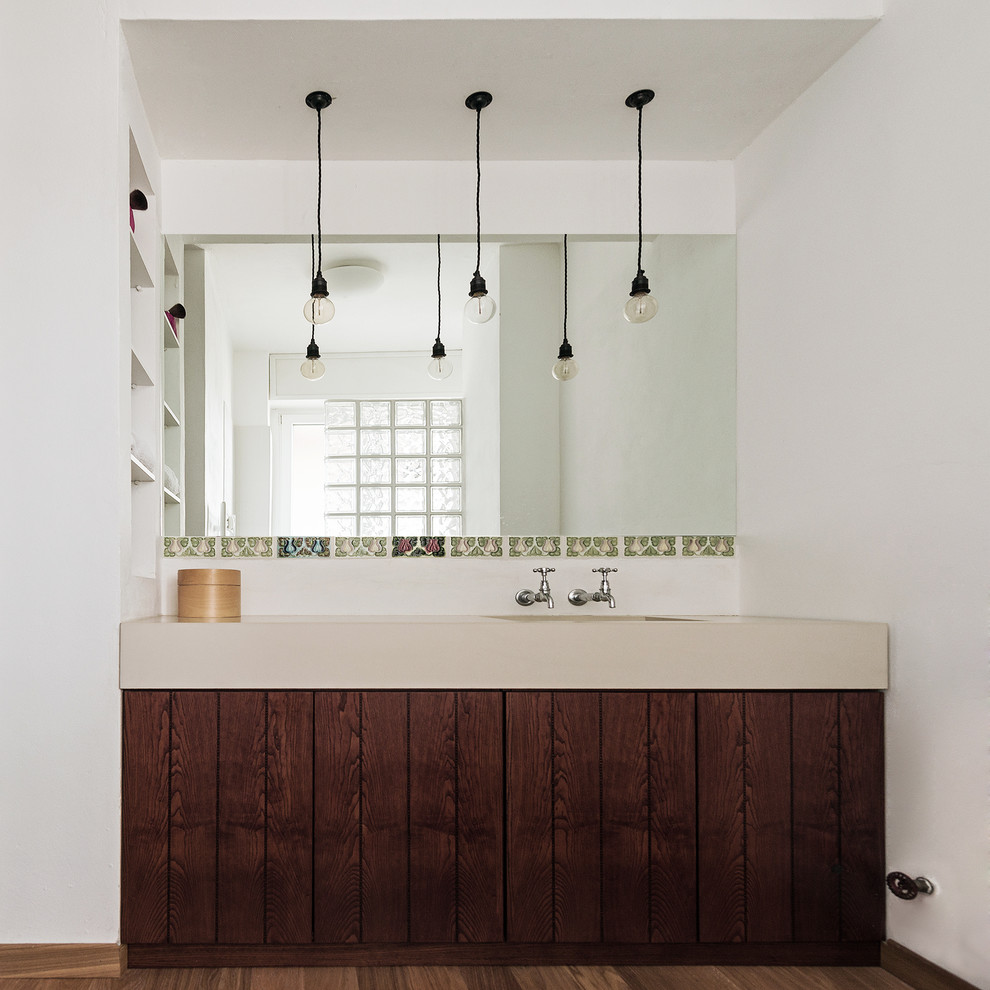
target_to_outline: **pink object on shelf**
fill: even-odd
[[[178,330],[176,324],[176,320],[174,316],[170,313],[166,311],[165,317],[175,337],[178,341]]]
[[[132,232],[136,231],[135,230],[135,226],[134,213],[133,208],[129,208],[129,225]]]

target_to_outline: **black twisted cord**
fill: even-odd
[[[567,236],[565,233],[563,236],[563,338],[563,344],[568,344],[567,331],[568,303],[568,265],[567,242]]]
[[[315,235],[311,235],[311,280],[315,278],[316,271],[315,252]]]
[[[643,226],[642,193],[642,165],[643,161],[642,144],[642,118],[643,108],[641,104],[638,108],[638,133],[637,137],[638,159],[638,238],[637,275],[643,275],[642,260]]]
[[[475,276],[480,276],[480,258],[481,248],[480,244],[481,226],[480,200],[481,178],[480,153],[480,126],[481,108],[479,107],[476,112],[477,116],[476,121],[476,211],[477,233],[477,251]]]
[[[322,237],[321,214],[322,190],[322,156],[321,141],[322,119],[322,111],[318,108],[317,145],[318,172],[317,207],[317,240],[319,243],[319,262],[316,270],[322,275]]]
[[[440,249],[441,239],[439,233],[437,236],[437,331],[436,342],[441,344],[441,247]]]

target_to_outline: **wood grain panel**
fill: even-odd
[[[456,843],[457,811],[455,801],[456,781],[455,695],[451,692],[411,692],[410,697],[410,789],[409,793],[410,815],[409,853],[410,862],[409,919],[410,940],[414,942],[451,942],[457,939]]]
[[[458,728],[458,940],[468,942],[494,942],[503,939],[503,743],[502,698],[500,691],[459,692],[457,696]]]
[[[302,944],[313,940],[312,888],[313,880],[313,713],[314,697],[311,692],[269,692],[267,783],[267,800],[266,941],[274,943]]]
[[[170,699],[168,691],[125,692],[123,703],[123,753],[122,938],[125,942],[165,943],[168,935],[168,842]]]
[[[796,941],[834,941],[839,939],[839,893],[840,887],[838,781],[838,695],[834,692],[795,692],[793,696],[793,820],[792,831],[793,853],[793,936]]]
[[[207,943],[216,941],[216,893],[217,839],[216,816],[217,788],[217,692],[178,691],[172,695],[172,764],[171,809],[169,941],[179,943]]]
[[[360,695],[355,692],[318,692],[315,699],[314,888],[314,938],[318,943],[338,943],[357,942],[360,937],[361,911],[361,861],[360,724],[361,718]]]
[[[696,796],[695,693],[664,692],[650,695],[650,748],[651,842],[650,941],[688,943],[697,941],[696,837],[697,819]]]
[[[407,694],[403,692],[369,692],[363,695],[362,750],[363,859],[362,864],[362,940],[366,942],[395,942],[408,940],[408,882],[409,878],[407,728]]]
[[[746,694],[746,884],[747,940],[753,942],[777,942],[792,940],[791,888],[791,783],[790,694],[783,692],[751,692]]]
[[[228,944],[265,943],[266,751],[267,695],[263,692],[221,691],[220,695],[218,775],[219,798],[218,896],[217,941]]]
[[[554,929],[556,942],[597,942],[601,937],[601,853],[600,694],[584,692],[555,692],[554,697],[553,823],[554,827]]]
[[[699,941],[704,942],[729,942],[745,940],[746,924],[745,910],[744,757],[744,695],[740,693],[707,692],[698,694],[697,723]]]
[[[650,938],[650,867],[648,733],[648,694],[607,692],[602,695],[602,811],[603,824],[602,879],[602,939],[607,942],[648,942]]]
[[[551,728],[553,697],[549,692],[507,692],[505,696],[506,712],[506,933],[509,942],[551,942],[554,936],[552,789],[551,771],[553,738]]]
[[[850,941],[874,941],[884,938],[884,878],[883,811],[884,775],[883,752],[883,697],[881,693],[864,691],[840,693],[840,806],[842,863],[841,904],[841,938]]]

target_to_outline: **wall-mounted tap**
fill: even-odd
[[[571,604],[577,606],[582,606],[590,601],[599,602],[607,602],[610,609],[616,607],[614,598],[612,594],[608,579],[608,574],[617,572],[617,568],[602,567],[604,568],[593,568],[591,573],[600,573],[602,577],[599,592],[589,593],[582,589],[574,589],[568,595],[568,599]]]
[[[527,589],[521,590],[515,594],[516,603],[522,606],[529,606],[537,602],[546,603],[549,609],[554,609],[554,604],[546,574],[555,572],[555,568],[533,568],[533,572],[541,574],[541,582],[538,592]]]

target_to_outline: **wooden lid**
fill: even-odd
[[[219,569],[197,568],[195,569],[180,569],[177,573],[177,582],[179,586],[188,585],[241,585],[241,572],[236,569]]]

